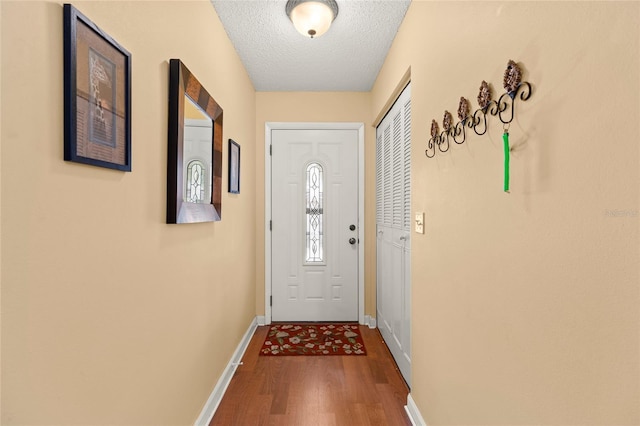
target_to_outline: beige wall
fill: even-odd
[[[2,417],[2,367],[1,369],[2,361],[2,308],[2,246],[3,246],[1,238],[2,232],[2,174],[0,171],[0,422]],[[2,163],[2,121],[1,117],[3,117],[2,108],[2,102],[0,101],[0,166]],[[2,22],[2,8],[0,5],[0,26]],[[0,100],[2,99],[2,83],[0,83]],[[0,82],[2,82],[2,68],[0,65]],[[2,44],[0,41],[0,59],[2,56]],[[1,35],[1,25],[0,27],[0,37]]]
[[[254,188],[255,92],[209,1],[169,2],[74,2],[79,9],[132,53],[133,172],[126,173],[63,161],[63,96],[62,7],[59,2],[1,2],[2,60],[2,193],[2,424],[135,424],[172,425],[193,423],[255,314],[255,281],[253,244],[255,193]],[[224,139],[232,138],[242,144],[242,194],[228,195],[224,157],[222,221],[214,224],[165,225],[167,139],[168,59],[180,57],[224,109]]]
[[[363,122],[365,129],[365,250],[365,315],[375,316],[375,167],[368,167],[375,164],[375,130],[371,126],[372,120],[369,114],[371,94],[359,92],[256,92],[256,254],[256,311],[258,315],[264,315],[265,296],[264,287],[264,210],[265,206],[264,187],[265,123],[270,122]]]
[[[426,211],[426,235],[412,238],[413,324],[413,396],[429,424],[640,424],[638,379],[639,261],[639,35],[639,3],[422,2],[414,0],[372,93],[255,93],[209,1],[194,2],[78,2],[76,6],[133,53],[133,173],[124,173],[62,161],[62,8],[59,2],[0,2],[1,36],[1,182],[2,424],[192,424],[254,314],[264,315],[264,123],[270,121],[345,121],[366,123],[366,314],[375,315],[374,133],[371,125],[407,71],[411,67],[413,118],[413,211]],[[242,143],[242,195],[223,195],[223,221],[215,224],[165,225],[166,137],[168,58],[180,57],[225,109],[225,137]],[[519,60],[535,89],[531,100],[518,105],[518,117],[512,126],[512,194],[501,193],[501,129],[494,118],[488,133],[431,160],[423,156],[431,118],[441,119],[443,109],[455,110],[460,95],[474,101],[482,78],[499,89],[507,59]]]
[[[407,67],[411,66],[413,135],[413,211],[426,211],[426,233],[412,239],[412,361],[412,394],[428,424],[640,424],[639,358],[639,144],[639,50],[640,6],[638,2],[413,2],[372,92],[372,115],[376,114]],[[520,62],[535,90],[530,100],[517,105],[517,117],[512,126],[511,194],[502,193],[502,126],[492,118],[488,135],[470,137],[467,143],[431,160],[423,156],[432,117],[441,122],[444,109],[456,112],[459,96],[466,96],[475,107],[479,84],[484,78],[502,93],[502,75],[509,58]]]

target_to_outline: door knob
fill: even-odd
[[[354,245],[356,243],[356,239],[352,237],[352,238],[349,239],[349,243],[352,245]]]

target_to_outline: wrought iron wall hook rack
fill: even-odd
[[[450,112],[445,111],[443,122],[443,129],[440,133],[437,121],[432,119],[430,137],[425,154],[428,158],[432,158],[436,155],[436,151],[447,152],[450,147],[450,137],[456,144],[463,145],[467,138],[467,128],[472,129],[477,135],[482,136],[488,131],[488,122],[487,117],[496,116],[503,125],[508,125],[515,119],[515,104],[518,99],[525,101],[531,97],[532,89],[530,83],[522,81],[522,73],[516,62],[510,60],[504,73],[503,84],[505,91],[497,100],[492,100],[492,89],[486,81],[482,81],[477,99],[479,108],[471,114],[469,101],[461,96],[458,108],[458,116],[459,120],[454,126]]]

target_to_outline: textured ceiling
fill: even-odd
[[[296,31],[285,12],[286,0],[212,0],[213,5],[225,28],[257,91],[370,91],[411,1],[409,0],[337,0],[339,12],[329,31],[320,37],[312,39],[303,36]]]

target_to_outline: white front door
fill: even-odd
[[[271,136],[272,149],[271,164],[272,269],[272,321],[358,321],[358,130],[317,130],[273,129]]]

